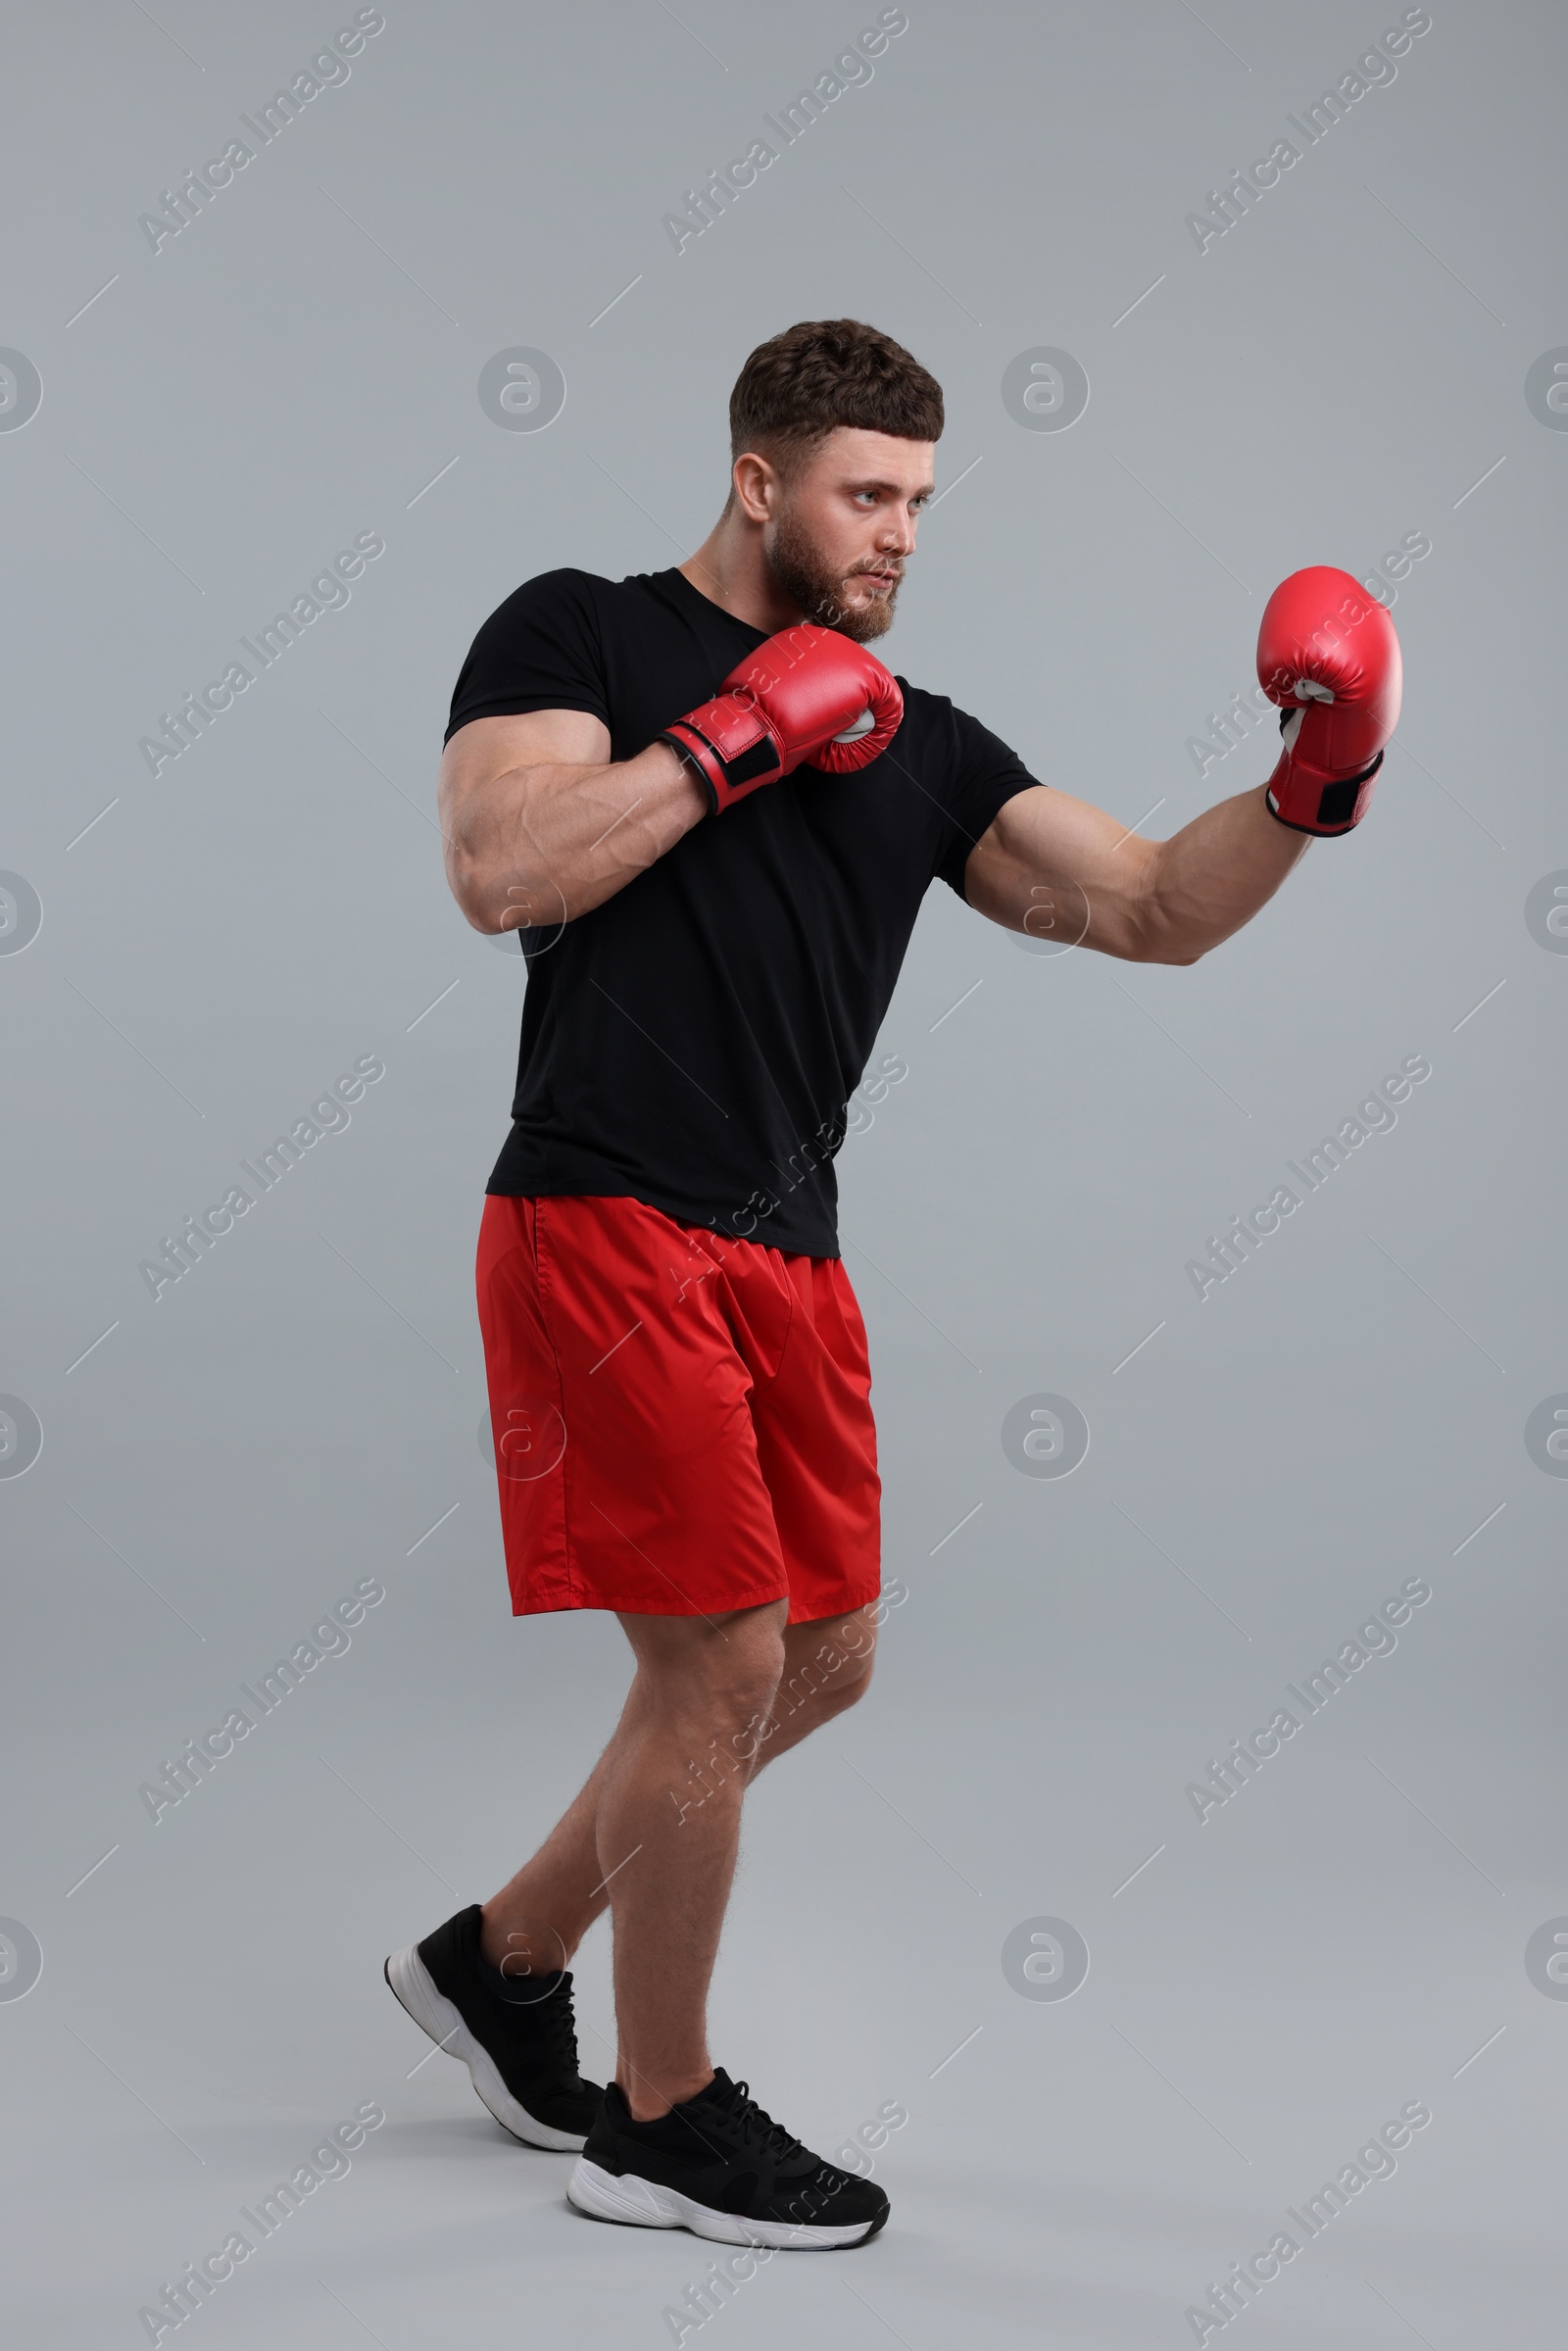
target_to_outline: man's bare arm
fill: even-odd
[[[1062,945],[1079,944],[1124,959],[1188,965],[1243,926],[1275,892],[1307,847],[1307,836],[1285,827],[1268,812],[1260,786],[1208,808],[1165,842],[1147,842],[1094,806],[1043,786],[1025,790],[1007,802],[966,859],[965,894],[969,904],[1000,925]]]
[[[708,811],[705,790],[672,746],[657,741],[628,761],[612,762],[609,731],[592,712],[554,710],[469,720],[447,744],[438,779],[438,804],[449,884],[467,920],[481,932],[549,927],[580,915],[612,897],[672,848]]]

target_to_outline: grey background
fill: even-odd
[[[715,225],[677,256],[660,220],[875,17],[846,6],[387,7],[385,31],[191,226],[153,255],[136,221],[352,16],[159,3],[12,11],[5,132],[15,235],[0,340],[39,369],[43,406],[0,450],[11,590],[4,865],[39,895],[39,935],[3,956],[7,1241],[0,1379],[42,1422],[42,1455],[0,1493],[7,1578],[5,1912],[38,1937],[41,1979],[0,2011],[13,2338],[61,2348],[146,2340],[136,2313],[364,2099],[388,2123],[201,2311],[210,2344],[657,2343],[713,2248],[582,2223],[562,2202],[567,2162],[508,2143],[380,1985],[381,1956],[493,1887],[541,1836],[593,1761],[627,1678],[612,1620],[509,1619],[470,1282],[480,1197],[511,1101],[521,964],[468,930],[444,890],[431,789],[452,681],[476,625],[522,577],[568,562],[615,576],[679,561],[709,529],[725,485],[724,398],[747,350],[796,318],[858,314],[901,337],[943,380],[951,419],[891,658],[1010,739],[1042,776],[1161,832],[1268,772],[1265,737],[1198,776],[1185,740],[1250,677],[1262,601],[1302,563],[1366,569],[1409,532],[1433,543],[1397,591],[1407,710],[1366,826],[1321,845],[1247,932],[1189,971],[1032,955],[934,888],[880,1044],[909,1069],[841,1156],[846,1250],[872,1331],[895,1609],[871,1698],[758,1788],[712,2008],[715,2055],[824,2152],[897,2099],[910,2118],[875,2160],[895,2221],[863,2260],[776,2260],[702,2331],[736,2344],[1163,2346],[1195,2339],[1185,2313],[1410,2100],[1434,2120],[1246,2315],[1259,2345],[1555,2342],[1568,2013],[1526,1976],[1526,1942],[1568,1908],[1561,1797],[1562,1486],[1526,1453],[1527,1416],[1568,1386],[1561,1263],[1561,960],[1526,929],[1529,891],[1566,865],[1556,701],[1567,441],[1526,406],[1530,366],[1562,343],[1564,20],[1547,5],[1454,6],[1239,225],[1200,253],[1183,222],[1399,15],[1139,0],[1113,11],[910,0],[908,30]],[[387,1064],[352,1116],[155,1305],[136,1266],[362,1053]],[[334,1658],[155,1828],[136,1789],[364,1576],[388,1593]],[[1410,1053],[1432,1077],[1256,1256],[1200,1303],[1185,1261]],[[1256,1782],[1200,1826],[1183,1790],[1412,1575],[1434,1597]],[[387,552],[192,750],[152,779],[137,742],[364,529]],[[547,432],[501,431],[478,404],[480,369],[514,345],[549,353],[568,393]],[[1092,395],[1069,432],[1022,431],[1002,404],[1003,371],[1036,346],[1073,354]],[[1001,1445],[1006,1413],[1037,1394],[1069,1397],[1093,1439],[1069,1479],[1020,1476]],[[1091,1961],[1069,2000],[1019,1997],[1001,1963],[1015,1927],[1067,1921]],[[586,2064],[603,2071],[611,2021],[602,1933],[579,1967]]]

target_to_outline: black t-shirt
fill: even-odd
[[[1034,782],[1015,754],[972,717],[901,679],[906,710],[894,743],[863,771],[833,778],[807,766],[700,824],[614,897],[571,921],[522,933],[528,970],[513,1128],[488,1184],[491,1194],[629,1196],[681,1220],[820,1257],[838,1255],[834,1157],[928,885],[938,875],[961,895],[965,857],[1005,802]],[[631,759],[674,718],[702,703],[767,634],[727,613],[673,569],[612,582],[573,568],[548,572],[519,587],[481,627],[459,676],[446,739],[470,719],[555,708],[593,711],[610,731],[612,760]]]

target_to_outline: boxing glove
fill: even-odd
[[[836,631],[804,622],[773,635],[730,671],[714,697],[676,720],[657,738],[670,743],[691,760],[709,788],[711,813],[721,812],[752,792],[808,761],[827,773],[846,774],[866,766],[889,746],[903,718],[903,698],[896,679],[872,654]]]
[[[1292,574],[1273,592],[1263,614],[1257,646],[1257,674],[1262,690],[1282,710],[1283,753],[1267,787],[1267,806],[1279,820],[1294,829],[1324,837],[1346,833],[1361,820],[1368,808],[1385,748],[1398,720],[1403,671],[1399,644],[1390,615],[1348,573],[1332,566],[1311,566]]]

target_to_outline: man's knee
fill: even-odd
[[[782,1620],[770,1612],[753,1612],[727,1623],[724,1641],[710,1645],[705,1654],[705,1688],[717,1707],[741,1720],[767,1711],[778,1689],[786,1658]]]
[[[866,1691],[871,1678],[877,1636],[869,1609],[858,1610],[841,1619],[829,1620],[821,1629],[824,1636],[813,1654],[829,1690],[841,1695],[844,1704],[856,1703]]]
[[[846,1701],[853,1704],[865,1694],[871,1680],[878,1635],[871,1607],[853,1612],[835,1626],[834,1641],[839,1663],[838,1678],[850,1693]]]
[[[769,1709],[784,1667],[783,1601],[734,1613],[723,1619],[662,1619],[657,1634],[635,1638],[639,1661],[659,1703],[670,1710],[717,1725],[741,1724]]]
[[[847,1660],[823,1680],[818,1696],[818,1705],[827,1715],[835,1715],[858,1703],[866,1694],[871,1679],[872,1662],[869,1651],[864,1657]]]
[[[872,1676],[872,1654],[868,1651],[864,1657],[847,1666],[839,1678],[839,1687],[842,1703],[846,1707],[857,1703],[867,1693]]]
[[[809,1702],[822,1719],[858,1702],[870,1685],[876,1634],[862,1611],[842,1620],[830,1620],[808,1629],[816,1637],[807,1653],[787,1662],[775,1711],[786,1717]]]

